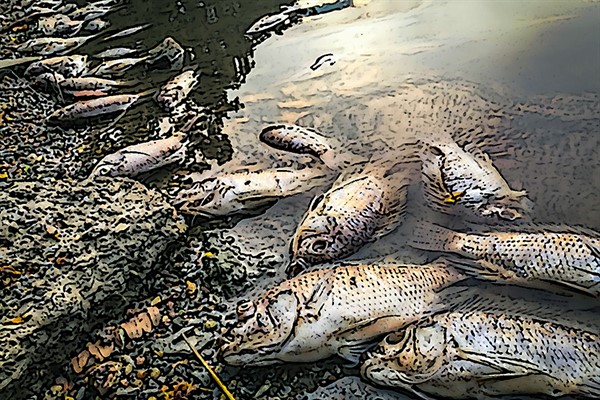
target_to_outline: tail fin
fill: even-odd
[[[457,250],[457,241],[461,239],[462,234],[441,226],[422,221],[418,221],[413,230],[411,239],[409,239],[410,246],[418,249],[432,251],[448,251],[452,252]]]

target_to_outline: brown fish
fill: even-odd
[[[338,355],[354,362],[367,347],[384,335],[445,307],[438,302],[441,290],[465,277],[443,262],[424,265],[402,265],[390,264],[350,265],[312,271],[288,280],[270,289],[256,299],[238,305],[238,322],[224,338],[227,342],[220,351],[225,362],[234,365],[264,365],[288,362],[310,362]]]
[[[536,318],[501,312],[473,311],[458,311],[443,313],[414,324],[388,336],[374,349],[369,353],[360,371],[365,378],[380,385],[410,390],[423,397],[422,392],[446,398],[487,398],[491,396],[533,394],[542,394],[555,397],[571,394],[598,398],[600,394],[600,338],[597,332],[587,331],[560,323],[543,321]]]
[[[436,225],[420,224],[413,232],[411,246],[421,249],[456,253],[466,258],[457,260],[457,267],[483,279],[528,285],[534,285],[541,281],[558,283],[595,296],[600,296],[600,235],[591,231],[584,233],[574,233],[572,229],[565,229],[561,232],[544,231],[538,232],[503,232],[463,233],[450,230]]]
[[[109,77],[119,77],[124,75],[127,71],[144,62],[149,59],[147,56],[143,57],[127,58],[113,60],[109,60],[105,61],[88,71],[84,76]]]
[[[60,55],[76,49],[88,42],[96,38],[100,34],[93,34],[93,35],[68,38],[52,37],[35,38],[16,46],[16,51],[24,53],[35,53],[38,55]]]
[[[129,81],[105,79],[92,77],[79,77],[77,78],[68,78],[61,81],[59,86],[64,94],[71,94],[82,91],[95,91],[106,94],[114,92],[122,88],[135,86],[138,82],[134,81]]]
[[[393,231],[401,221],[405,210],[408,181],[408,175],[404,164],[400,162],[395,164],[391,169],[387,169],[382,165],[370,166],[359,175],[347,180],[340,180],[327,192],[315,198],[295,232],[290,247],[291,262],[286,271],[290,274],[294,274],[310,265],[337,260],[354,253],[367,243],[375,240]],[[393,168],[400,169],[392,172]]]
[[[160,89],[156,96],[156,100],[160,107],[167,111],[171,112],[185,100],[194,88],[196,88],[199,84],[200,73],[193,70],[188,70],[177,75],[164,85]]]
[[[77,34],[82,28],[84,24],[80,21],[74,21],[66,15],[59,14],[49,16],[40,18],[37,22],[37,30],[48,36],[68,36]]]
[[[49,58],[34,62],[25,70],[24,75],[27,77],[32,77],[38,74],[52,71],[60,74],[67,78],[80,77],[87,68],[88,56],[84,55],[72,55],[70,56],[61,56]]]

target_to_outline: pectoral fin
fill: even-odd
[[[477,379],[489,379],[512,378],[537,374],[543,374],[545,373],[534,364],[526,361],[504,356],[494,356],[486,354],[467,351],[459,348],[458,351],[458,356],[463,359],[472,362],[481,364],[498,370],[498,372],[483,374]]]
[[[376,344],[375,340],[371,341],[365,342],[356,342],[347,344],[339,347],[337,352],[339,356],[350,362],[352,367],[357,365],[359,363],[361,355],[364,353]]]
[[[332,301],[330,295],[332,290],[334,279],[334,271],[329,271],[317,282],[310,297],[306,302],[299,314],[299,318],[308,323],[315,322],[319,318],[321,311],[328,301]]]

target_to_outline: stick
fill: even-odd
[[[181,334],[183,338],[188,345],[192,351],[202,364],[209,373],[218,386],[229,400],[236,400],[219,378],[214,371],[208,364],[201,355],[191,343],[188,339],[185,334]]]

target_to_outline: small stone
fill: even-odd
[[[210,319],[205,322],[204,326],[206,330],[212,330],[217,326],[217,322],[211,319]]]
[[[150,373],[150,377],[153,379],[157,379],[161,374],[160,370],[157,368],[152,368]]]

